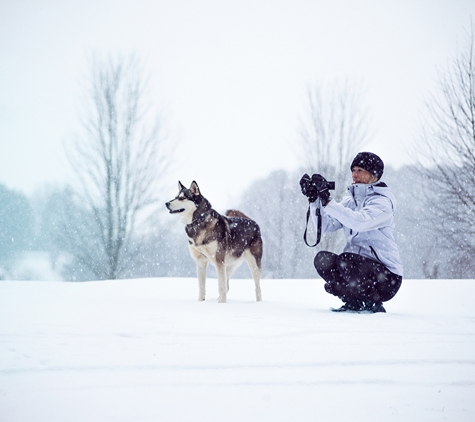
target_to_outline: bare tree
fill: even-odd
[[[146,211],[155,204],[158,176],[167,164],[166,160],[165,139],[161,132],[162,122],[160,118],[149,119],[149,109],[144,103],[146,84],[139,61],[134,55],[124,58],[102,60],[95,58],[91,64],[90,86],[88,92],[89,104],[83,124],[83,130],[68,150],[69,160],[79,181],[79,187],[76,193],[78,207],[70,214],[61,236],[61,242],[77,263],[99,279],[116,279],[136,264],[141,245],[139,228],[146,220]]]
[[[340,199],[345,192],[349,179],[351,161],[361,148],[368,140],[368,122],[367,115],[361,107],[362,98],[361,89],[357,85],[350,87],[349,81],[342,84],[335,83],[334,88],[323,87],[316,84],[309,84],[306,91],[307,101],[307,106],[305,114],[300,120],[300,140],[299,144],[300,158],[303,171],[310,173],[320,173],[328,180],[332,180],[336,182],[335,198]],[[321,243],[321,248],[335,251],[339,246],[341,239],[326,236]]]
[[[437,91],[427,101],[428,118],[424,125],[422,137],[416,146],[416,152],[419,158],[421,175],[428,181],[428,191],[433,209],[433,218],[428,223],[429,229],[435,230],[438,237],[448,243],[454,252],[457,272],[462,267],[471,271],[472,275],[475,268],[472,257],[475,252],[475,227],[473,223],[475,211],[475,47],[474,30],[472,26],[466,49],[460,52],[450,61],[445,69],[439,71]]]
[[[276,170],[264,178],[252,183],[246,191],[242,194],[239,208],[257,222],[260,227],[264,243],[263,270],[263,277],[272,278],[305,278],[312,277],[315,272],[312,265],[313,257],[313,251],[305,245],[302,238],[305,222],[305,214],[304,209],[306,200],[300,193],[298,182],[298,173],[296,172],[290,174],[283,170]]]

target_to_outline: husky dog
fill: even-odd
[[[238,210],[228,210],[225,217],[213,209],[209,201],[201,195],[198,185],[194,180],[188,190],[178,181],[179,192],[176,198],[165,204],[171,214],[178,214],[185,225],[185,230],[189,240],[189,248],[191,255],[195,262],[199,286],[199,301],[205,300],[206,271],[208,263],[214,264],[217,272],[219,291],[219,303],[225,303],[227,293],[229,289],[229,278],[244,259],[251,271],[255,283],[256,301],[262,301],[261,295],[260,282],[263,245],[259,225]]]

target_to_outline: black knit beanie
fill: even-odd
[[[383,174],[384,168],[384,164],[380,157],[373,153],[369,152],[359,152],[351,163],[350,171],[356,166],[360,167],[366,170],[377,177],[379,180]]]

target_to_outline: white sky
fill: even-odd
[[[151,101],[166,114],[172,135],[181,142],[176,164],[168,175],[170,188],[164,195],[175,195],[178,178],[187,186],[194,178],[214,206],[233,207],[232,199],[253,181],[278,168],[293,169],[298,164],[293,145],[298,139],[298,117],[304,105],[304,87],[311,81],[326,83],[347,78],[363,82],[366,88],[366,104],[375,134],[367,148],[381,155],[385,163],[397,166],[411,161],[407,152],[416,138],[425,99],[434,87],[437,67],[445,66],[451,55],[465,46],[466,34],[475,11],[475,2],[467,0],[376,1],[308,0],[277,1],[265,0],[168,0],[93,0],[67,1],[0,0],[0,182],[29,194],[45,183],[65,183],[68,179],[68,169],[62,145],[72,138],[76,130],[81,100],[80,86],[87,74],[88,53],[138,53],[150,75]]]

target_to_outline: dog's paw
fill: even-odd
[[[198,301],[205,301],[205,297],[203,296],[199,296]]]
[[[220,295],[218,299],[218,303],[226,303],[226,296],[224,295]]]

